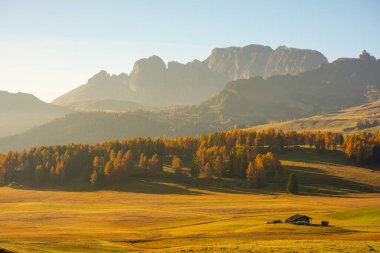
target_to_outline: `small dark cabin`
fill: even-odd
[[[295,223],[300,222],[311,223],[312,218],[305,215],[295,214],[297,215],[294,215],[285,220],[285,223]]]

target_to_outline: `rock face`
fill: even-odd
[[[182,105],[187,104],[196,104],[220,92],[228,81],[240,79],[246,79],[256,76],[268,77],[273,75],[288,74],[294,75],[306,71],[317,68],[323,63],[327,63],[327,59],[320,53],[315,51],[281,47],[274,50],[268,46],[254,45],[243,47],[215,48],[207,59],[202,62],[197,60],[184,64],[172,61],[167,64],[158,56],[153,56],[136,61],[130,75],[123,73],[119,75],[111,75],[103,71],[90,78],[87,83],[71,91],[56,99],[53,103],[67,106],[85,100],[98,100],[103,99],[129,101],[154,106]]]
[[[359,58],[351,59],[341,59],[332,63],[324,64],[320,68],[295,75],[275,75],[265,79],[259,76],[249,79],[232,81],[218,94],[197,106],[196,110],[202,124],[220,126],[224,124],[225,128],[231,128],[235,125],[248,126],[275,120],[286,120],[334,111],[370,102],[380,98],[380,60],[364,52]],[[186,108],[176,112],[176,115],[187,115],[195,109]]]
[[[260,76],[265,78],[274,75],[281,75],[288,74],[295,75],[310,70],[318,68],[320,64],[328,63],[327,59],[320,53],[316,51],[299,49],[293,48],[289,48],[282,46],[274,50],[268,46],[254,45],[250,45],[242,48],[238,47],[220,48],[214,49],[208,59],[206,59],[204,63],[211,69],[215,70],[219,73],[227,76],[229,80],[247,79],[256,76]]]
[[[166,65],[160,57],[156,56],[152,56],[148,58],[141,59],[135,62],[133,69],[130,75],[130,79],[129,88],[133,91],[137,91],[149,89],[156,89],[165,84],[165,79]]]

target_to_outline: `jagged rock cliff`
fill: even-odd
[[[327,59],[318,51],[281,47],[274,50],[268,46],[254,45],[244,47],[215,48],[206,60],[202,62],[197,60],[184,64],[172,61],[167,64],[158,56],[153,56],[136,61],[130,75],[123,73],[119,75],[111,75],[104,71],[100,72],[93,77],[89,79],[87,83],[67,93],[53,101],[54,104],[65,105],[80,104],[79,101],[106,99],[136,102],[154,106],[162,106],[184,104],[196,104],[219,92],[229,80],[246,79],[256,76],[266,77],[283,74],[296,74],[318,68],[320,64],[327,63]]]
[[[288,74],[295,75],[310,70],[318,68],[320,64],[328,63],[327,58],[317,51],[292,48],[282,46],[274,50],[268,46],[254,45],[250,45],[242,48],[238,47],[220,48],[214,49],[209,57],[204,62],[209,68],[215,70],[219,73],[227,76],[229,80],[247,79],[256,76],[260,76],[265,78],[274,75],[281,75]]]

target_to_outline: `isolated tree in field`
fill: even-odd
[[[287,191],[290,193],[294,194],[298,194],[299,190],[298,192],[298,181],[296,175],[292,173],[289,177],[287,187]]]

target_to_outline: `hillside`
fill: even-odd
[[[153,108],[140,104],[133,102],[126,101],[120,100],[104,99],[100,99],[98,100],[94,99],[92,100],[84,100],[70,104],[69,108],[73,108],[73,110],[80,111],[100,111],[119,112],[123,112],[139,110],[146,110],[153,109]]]
[[[153,56],[136,61],[130,74],[111,75],[103,70],[89,79],[87,83],[55,99],[53,103],[59,105],[69,105],[84,100],[94,100],[105,99],[130,101],[153,106],[160,106],[196,104],[218,93],[228,81],[257,76],[265,77],[282,74],[296,74],[317,68],[322,64],[327,63],[327,59],[320,53],[316,51],[283,47],[274,50],[270,47],[258,45],[249,45],[242,48],[238,47],[218,48],[214,49],[209,57],[203,61],[195,60],[184,64],[173,61],[166,63],[158,56]]]
[[[245,80],[239,80],[228,83],[224,89],[217,95],[196,106],[181,108],[175,111],[175,116],[195,121],[204,126],[212,127],[214,130],[232,128],[236,125],[242,127],[260,124],[271,121],[279,121],[315,115],[324,112],[329,112],[362,104],[378,99],[380,87],[380,61],[371,56],[365,52],[357,59],[341,59],[331,63],[322,65],[319,69],[308,71],[295,76],[287,75],[272,76],[265,79],[258,77]]]
[[[363,104],[369,101],[378,99],[380,87],[380,61],[365,53],[355,59],[343,59],[324,65],[317,69],[301,73],[295,76],[289,75],[272,76],[265,79],[258,77],[245,80],[232,81],[217,95],[195,106],[184,106],[165,109],[153,112],[143,111],[138,111],[139,119],[147,119],[152,120],[151,124],[140,125],[136,122],[131,122],[133,113],[118,114],[123,120],[123,124],[114,120],[109,121],[110,114],[99,113],[81,114],[81,118],[73,117],[67,117],[53,123],[38,127],[24,134],[0,139],[0,150],[4,151],[10,148],[15,148],[35,146],[39,144],[86,143],[92,143],[109,138],[118,138],[133,137],[137,135],[154,137],[159,136],[178,136],[195,135],[229,129],[236,127],[243,128],[272,121],[289,120],[295,118],[307,117],[325,112],[332,112],[341,109]],[[64,129],[70,129],[65,132],[56,131],[57,127]],[[84,122],[89,122],[83,126]],[[97,128],[92,127],[97,124]]]
[[[254,126],[249,128],[258,130],[270,128],[300,131],[304,130],[317,131],[328,131],[348,133],[358,131],[362,131],[373,132],[379,130],[380,118],[380,101],[375,101],[375,102],[353,107],[338,111],[317,115],[310,117],[287,121],[275,122]]]
[[[0,139],[0,152],[4,152],[10,150],[19,150],[23,148],[29,148],[35,146],[77,143],[90,144],[101,142],[106,140],[119,139],[127,137],[137,137],[142,136],[144,137],[165,135],[166,132],[170,130],[167,123],[162,123],[155,120],[146,115],[140,115],[139,112],[131,113],[117,113],[95,112],[77,112],[66,115],[65,117],[56,119],[42,126],[32,128],[23,134],[5,137]]]
[[[28,129],[35,126],[44,124],[54,119],[62,116],[70,112],[70,109],[64,108],[43,102],[31,94],[19,93],[11,93],[3,91],[0,91],[0,137],[22,133]]]

